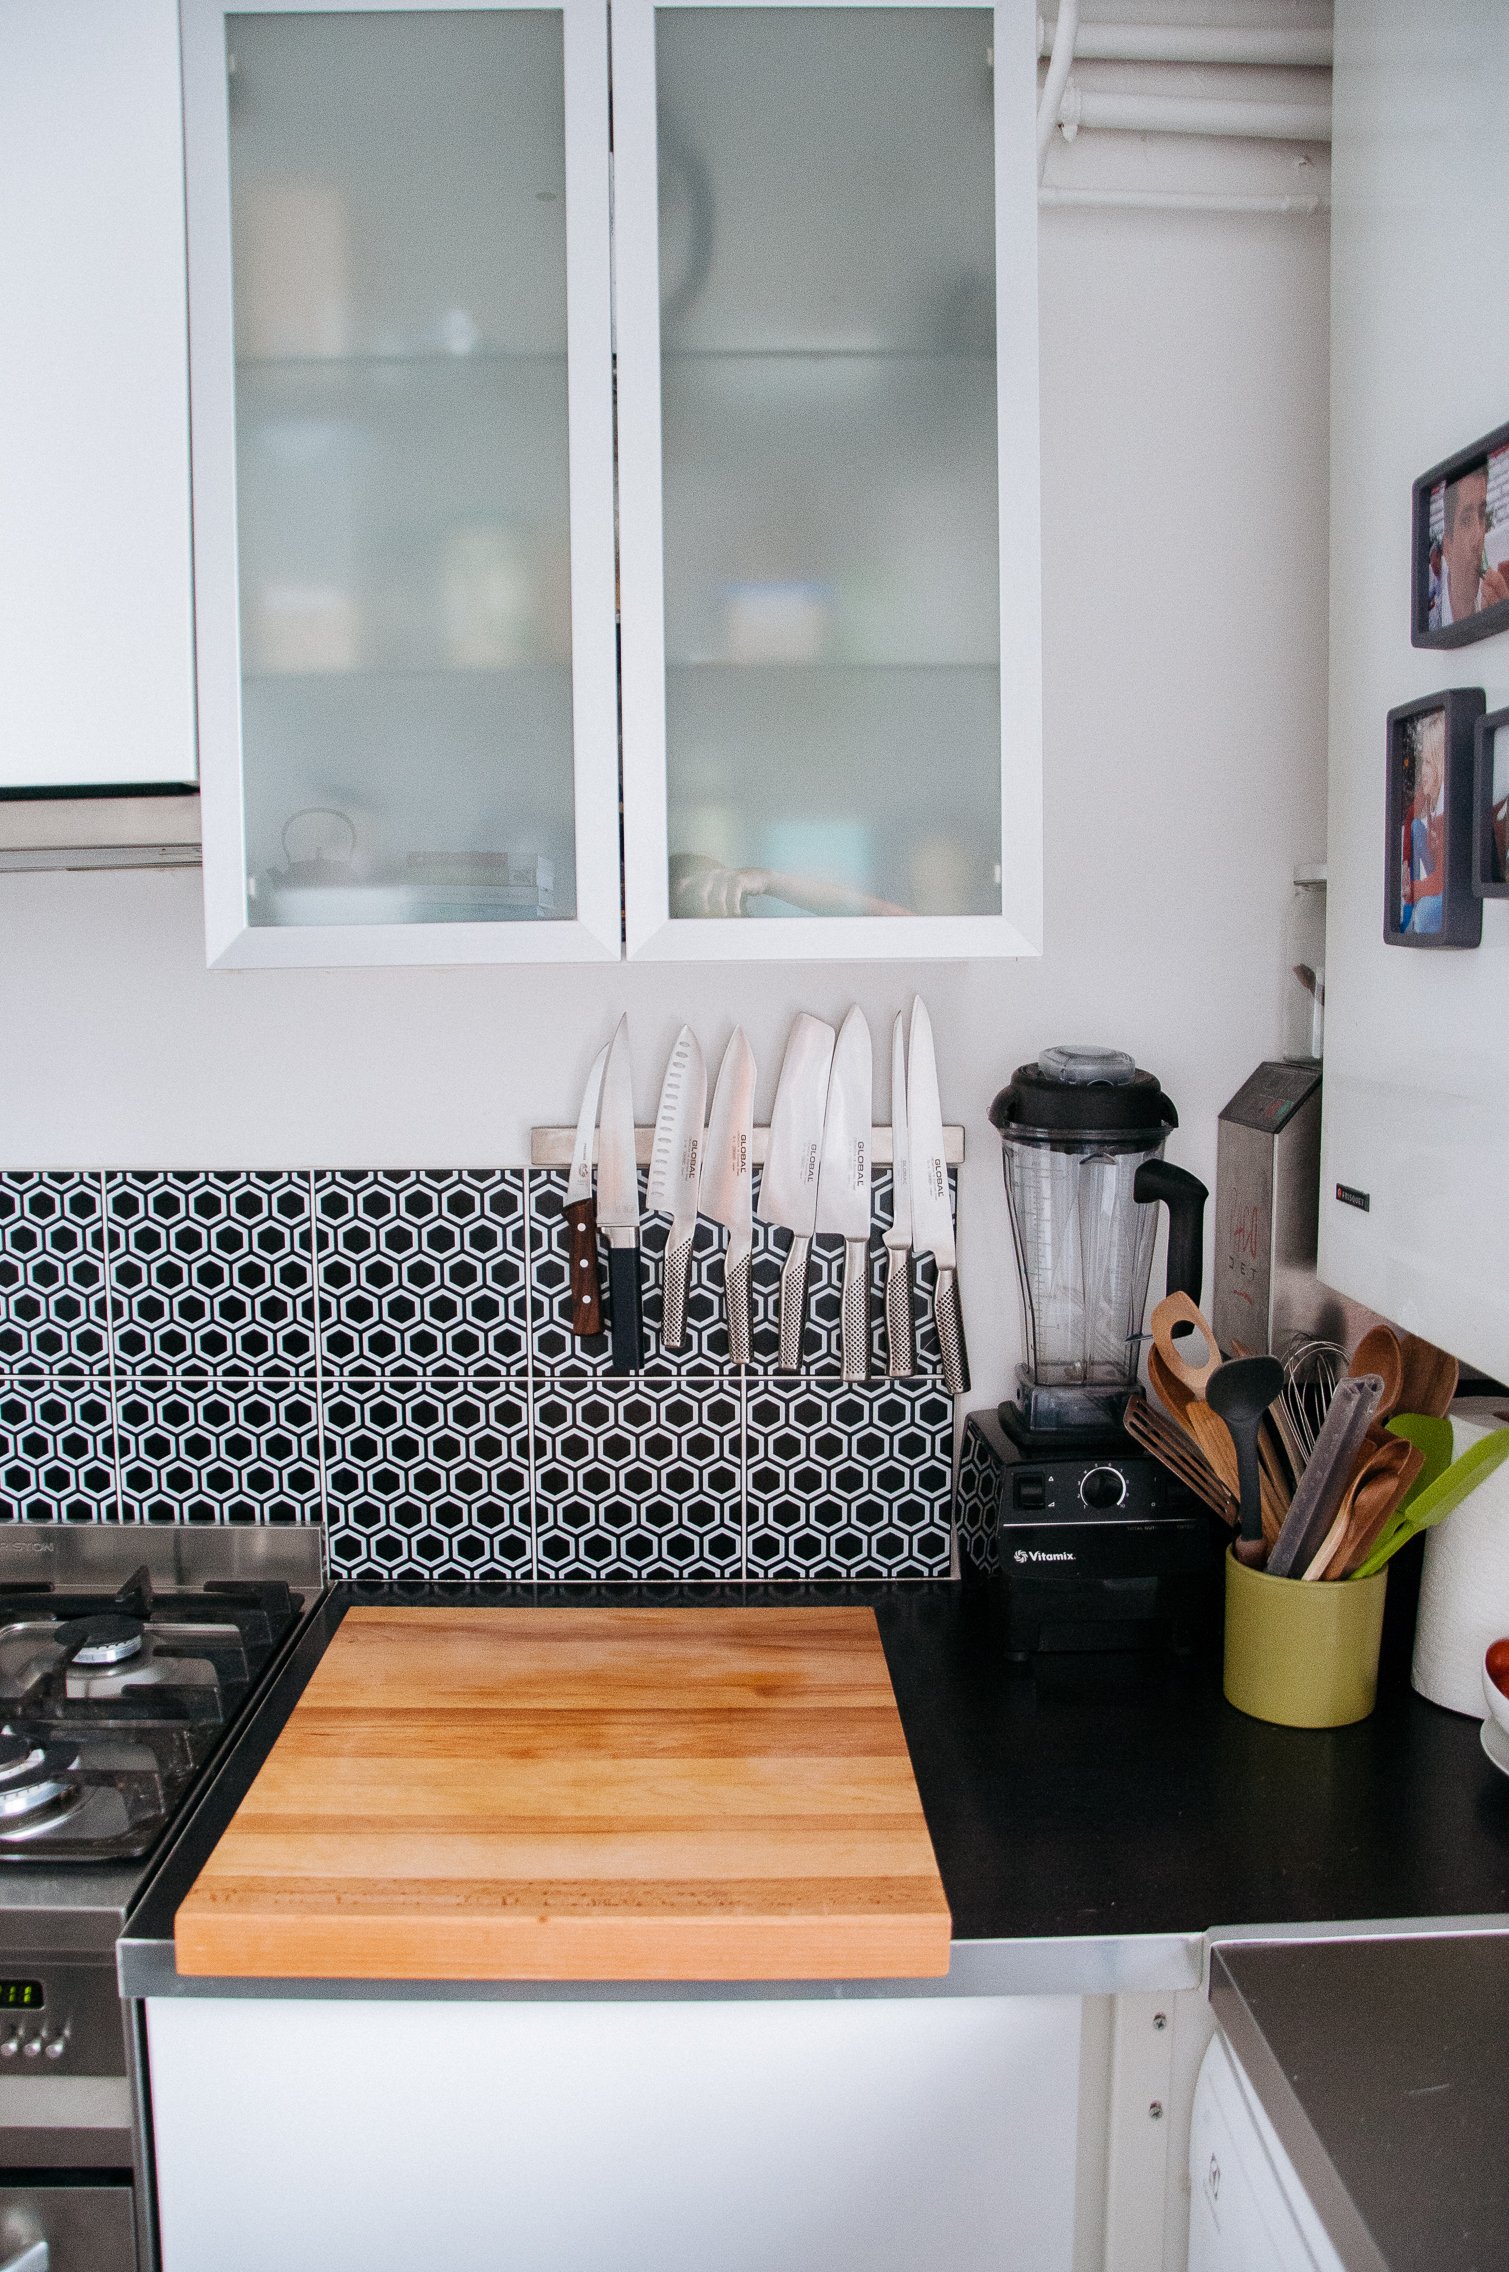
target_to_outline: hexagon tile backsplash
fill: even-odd
[[[918,1262],[918,1377],[853,1384],[839,1378],[836,1296],[843,1242],[816,1242],[806,1376],[778,1377],[766,1310],[780,1263],[768,1230],[756,1225],[756,1354],[745,1375],[729,1367],[721,1310],[721,1230],[699,1224],[685,1351],[660,1349],[658,1275],[665,1223],[645,1220],[646,1371],[624,1378],[569,1335],[561,1174],[550,1170],[0,1172],[0,1521],[327,1523],[332,1571],[349,1579],[924,1579],[949,1570],[953,1407],[938,1377],[925,1264]],[[890,1209],[890,1171],[879,1171],[875,1194],[876,1329],[879,1334],[880,1234]]]

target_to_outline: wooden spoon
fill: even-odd
[[[1389,1518],[1423,1464],[1422,1456],[1403,1440],[1390,1438],[1385,1443],[1369,1445],[1359,1462],[1326,1535],[1307,1568],[1300,1575],[1306,1581],[1345,1576],[1359,1530],[1369,1526],[1386,1500]]]
[[[1391,1522],[1423,1467],[1423,1455],[1413,1446],[1404,1447],[1404,1457],[1384,1463],[1388,1455],[1381,1455],[1377,1467],[1357,1494],[1348,1531],[1330,1572],[1335,1579],[1348,1579],[1359,1569]]]
[[[1366,1374],[1377,1374],[1383,1381],[1384,1387],[1376,1418],[1378,1423],[1385,1423],[1399,1407],[1405,1376],[1403,1345],[1393,1328],[1385,1324],[1371,1329],[1362,1336],[1350,1360],[1349,1373],[1354,1377]]]
[[[1148,1349],[1147,1362],[1149,1383],[1171,1417],[1182,1425],[1190,1403],[1195,1401],[1193,1392],[1174,1376],[1164,1361],[1157,1347],[1153,1346]]]
[[[1150,1322],[1154,1346],[1169,1374],[1195,1397],[1203,1398],[1210,1378],[1222,1362],[1213,1331],[1195,1303],[1183,1291],[1166,1295],[1153,1311]],[[1206,1354],[1203,1363],[1191,1363],[1182,1352],[1175,1338],[1175,1328],[1180,1325],[1192,1327],[1202,1336]]]
[[[1457,1392],[1460,1371],[1457,1360],[1433,1345],[1414,1335],[1405,1335],[1401,1345],[1403,1378],[1397,1410],[1444,1418]]]

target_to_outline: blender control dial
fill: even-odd
[[[1087,1509],[1095,1511],[1111,1511],[1125,1504],[1128,1493],[1127,1481],[1121,1470],[1108,1464],[1089,1468],[1081,1477],[1079,1489],[1081,1501]]]

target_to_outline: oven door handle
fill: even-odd
[[[0,2267],[0,2272],[49,2272],[50,2260],[50,2248],[47,2238],[40,2238],[23,2247],[18,2253],[8,2257]]]

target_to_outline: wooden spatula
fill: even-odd
[[[1397,1410],[1444,1418],[1457,1392],[1459,1373],[1457,1359],[1417,1336],[1406,1335],[1401,1344],[1403,1377]]]
[[[1213,1331],[1196,1304],[1183,1291],[1166,1295],[1153,1310],[1150,1323],[1154,1346],[1169,1374],[1195,1397],[1204,1397],[1209,1380],[1222,1361]],[[1175,1339],[1175,1328],[1180,1325],[1191,1327],[1202,1336],[1206,1357],[1200,1362],[1191,1362]]]

